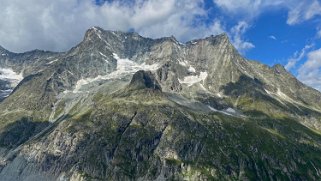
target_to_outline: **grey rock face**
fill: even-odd
[[[161,87],[151,72],[148,72],[141,70],[134,74],[132,79],[130,83],[129,84],[129,89],[133,90],[146,89],[160,90],[161,92]]]
[[[98,27],[93,27],[87,31],[82,42],[65,53],[56,53],[37,50],[20,54],[12,53],[0,47],[0,68],[12,71],[11,78],[20,75],[24,78],[13,85],[12,79],[0,78],[0,91],[10,90],[9,94],[0,92],[3,100],[0,104],[0,180],[176,180],[263,180],[267,178],[274,180],[317,180],[321,169],[321,138],[319,134],[321,127],[321,93],[301,83],[280,65],[271,67],[243,58],[231,44],[226,34],[219,35],[191,41],[184,44],[180,43],[173,37],[168,37],[157,39],[144,38],[136,33],[127,33],[116,31],[106,31]]]
[[[32,74],[34,74],[46,68],[58,57],[59,57],[60,53],[48,52],[49,51],[36,50],[28,52],[22,53],[14,53],[4,49],[3,47],[0,47],[0,81],[7,81],[9,85],[4,88],[0,88],[0,99],[6,98],[22,79],[22,78]]]

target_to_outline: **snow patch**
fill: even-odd
[[[234,109],[229,107],[229,108],[226,109],[226,112],[235,114],[236,112]]]
[[[0,55],[5,56],[8,55],[4,53]]]
[[[226,111],[224,111],[218,110],[208,105],[208,107],[211,111],[215,112],[219,112],[225,114],[225,115],[234,116],[234,115]]]
[[[96,78],[87,78],[85,79],[81,79],[77,81],[75,88],[73,91],[75,93],[79,92],[80,88],[84,85],[89,84],[91,82],[95,81],[95,79],[99,80]]]
[[[207,92],[209,92],[204,86],[203,84],[200,84],[201,89],[202,89]]]
[[[87,78],[78,80],[76,84],[75,88],[72,93],[76,93],[79,92],[82,86],[89,84],[96,81],[105,80],[116,79],[120,79],[124,77],[129,74],[133,74],[138,71],[141,70],[145,70],[154,71],[158,69],[160,67],[159,64],[153,64],[149,65],[145,63],[141,64],[137,64],[137,63],[126,58],[124,59],[120,58],[117,54],[113,53],[113,57],[117,60],[117,66],[115,71],[110,73],[111,74],[103,75],[98,75],[97,77],[93,78]]]
[[[194,67],[190,66],[188,70],[190,72],[191,72],[195,73],[196,71]]]
[[[224,110],[218,110],[214,108],[209,105],[208,106],[208,107],[211,111],[216,112],[218,112],[229,116],[240,117],[244,118],[245,116],[241,114],[232,108],[230,107]]]
[[[208,105],[208,108],[213,111],[215,112],[219,111],[218,110]]]
[[[5,90],[0,90],[0,97],[3,98],[8,97],[13,90],[14,89],[7,89]]]
[[[277,92],[276,94],[280,97],[291,102],[292,102],[292,99],[285,94],[284,94],[278,87]]]
[[[10,83],[10,85],[9,89],[4,90],[0,90],[0,97],[5,98],[3,97],[8,97],[13,90],[13,88],[17,86],[19,82],[23,79],[22,73],[18,74],[11,69],[9,68],[0,68],[0,79],[6,81]]]
[[[274,94],[266,89],[264,89],[267,94],[272,95]]]
[[[137,64],[137,63],[126,58],[124,59],[119,58],[119,57],[117,54],[113,53],[114,58],[117,60],[117,67],[116,71],[115,71],[110,74],[115,75],[126,74],[130,73],[134,73],[140,70],[145,70],[154,71],[158,69],[160,67],[159,64],[153,64],[149,65],[144,62],[143,64]]]
[[[266,93],[267,93],[271,96],[274,97],[272,96],[276,96],[280,98],[289,102],[297,102],[295,101],[280,90],[280,88],[278,88],[276,93],[271,92],[265,89],[264,89]]]
[[[179,82],[183,84],[187,84],[187,86],[190,86],[196,83],[203,81],[204,84],[204,80],[207,78],[208,74],[207,72],[200,72],[200,75],[193,75],[184,77],[184,79],[182,80],[179,79]]]
[[[179,61],[179,64],[186,67],[188,66],[188,63],[185,61]]]
[[[219,91],[216,95],[220,98],[222,98],[223,97],[221,93]]]
[[[107,56],[101,52],[99,52],[100,55],[106,58],[107,58]]]
[[[48,65],[58,61],[60,59],[57,59],[53,60],[47,63]]]
[[[98,53],[105,58],[107,58],[107,56],[101,52]],[[109,63],[107,59],[105,59],[103,60],[107,63]]]
[[[0,68],[0,79],[5,80],[10,82],[12,87],[15,87],[23,78],[22,73],[18,74],[15,72],[10,68]]]

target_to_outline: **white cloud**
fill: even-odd
[[[200,38],[214,34],[218,34],[224,32],[224,27],[222,27],[220,20],[216,19],[210,25],[206,25],[200,22],[196,22],[196,26],[194,21],[195,15],[201,15],[206,16],[207,12],[199,6],[199,3],[194,3],[197,1],[189,1],[191,2],[185,1],[187,2],[182,2],[181,6],[173,10],[176,12],[167,17],[163,19],[161,23],[153,24],[150,26],[142,26],[135,28],[139,33],[145,36],[154,37],[161,37],[166,36],[173,35],[181,41],[187,41],[196,38]],[[143,16],[149,16],[147,13]]]
[[[291,25],[297,24],[303,21],[311,19],[316,16],[321,15],[321,7],[320,3],[316,0],[312,0],[308,1],[304,1],[298,2],[299,3],[295,6],[293,6],[290,10],[288,14],[288,18],[287,22],[290,26]]]
[[[244,39],[243,37],[245,32],[246,32],[249,27],[249,25],[244,21],[240,21],[239,23],[232,28],[230,34],[231,40],[234,46],[242,53],[243,53],[246,51],[255,47],[252,43],[245,40]]]
[[[296,51],[292,57],[290,58],[289,58],[288,62],[285,66],[285,69],[289,71],[290,70],[296,66],[297,62],[301,61],[305,56],[306,55],[306,51],[307,51],[313,47],[313,45],[312,44],[308,44],[310,45],[306,45],[301,51]]]
[[[2,45],[10,50],[20,52],[37,48],[42,49],[60,51],[66,50],[78,43],[82,38],[86,30],[90,27],[95,26],[99,26],[105,29],[128,31],[129,29],[133,29],[143,35],[154,38],[157,37],[174,35],[181,41],[189,40],[223,32],[224,29],[219,20],[214,20],[208,24],[202,23],[198,21],[197,17],[207,17],[207,13],[204,9],[203,0],[137,0],[129,6],[119,1],[107,2],[98,7],[93,0],[56,0],[52,1],[34,0],[1,0],[0,13],[0,17],[3,17],[0,26],[0,45]]]
[[[263,12],[262,10],[266,10],[268,8],[275,8],[283,5],[285,0],[213,0],[214,3],[229,13],[231,13],[234,15],[242,15],[245,17],[249,18],[253,18]]]
[[[269,38],[274,40],[278,40],[277,39],[274,35],[270,35]]]
[[[309,52],[307,57],[308,57],[307,61],[299,68],[298,73],[298,79],[306,84],[319,90],[320,92],[321,90],[321,47],[320,49]]]
[[[212,0],[216,5],[223,9],[230,14],[234,15],[241,16],[241,18],[249,20],[254,18],[263,13],[267,11],[270,11],[274,9],[285,9],[288,11],[288,15],[287,22],[290,26],[313,18],[321,14],[321,6],[319,0],[290,0],[292,1],[284,0]]]

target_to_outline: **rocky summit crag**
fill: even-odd
[[[155,39],[146,38],[134,33],[127,33],[116,31],[106,31],[98,27],[93,27],[87,31],[82,42],[68,51],[59,53],[36,50],[24,53],[11,53],[0,46],[0,180],[8,181],[31,180],[214,180],[321,180],[321,93],[301,83],[280,65],[271,67],[243,58],[231,44],[226,34],[217,35],[180,44],[174,37]]]

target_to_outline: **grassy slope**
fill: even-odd
[[[82,148],[76,153],[65,153],[73,156],[73,160],[79,165],[79,173],[85,177],[101,179],[107,178],[116,179],[142,178],[149,179],[154,179],[161,174],[165,174],[168,178],[179,179],[187,178],[192,179],[207,179],[220,180],[224,179],[233,180],[241,179],[262,180],[276,179],[287,180],[306,179],[313,180],[319,177],[317,169],[321,168],[321,160],[319,156],[321,152],[321,134],[301,125],[295,120],[284,117],[272,117],[259,112],[247,119],[240,119],[219,114],[199,113],[184,109],[166,100],[163,96],[149,92],[137,92],[125,97],[109,97],[97,96],[95,105],[91,110],[73,115],[69,120],[62,123],[63,134],[77,135],[81,133],[88,136],[77,147]]]

